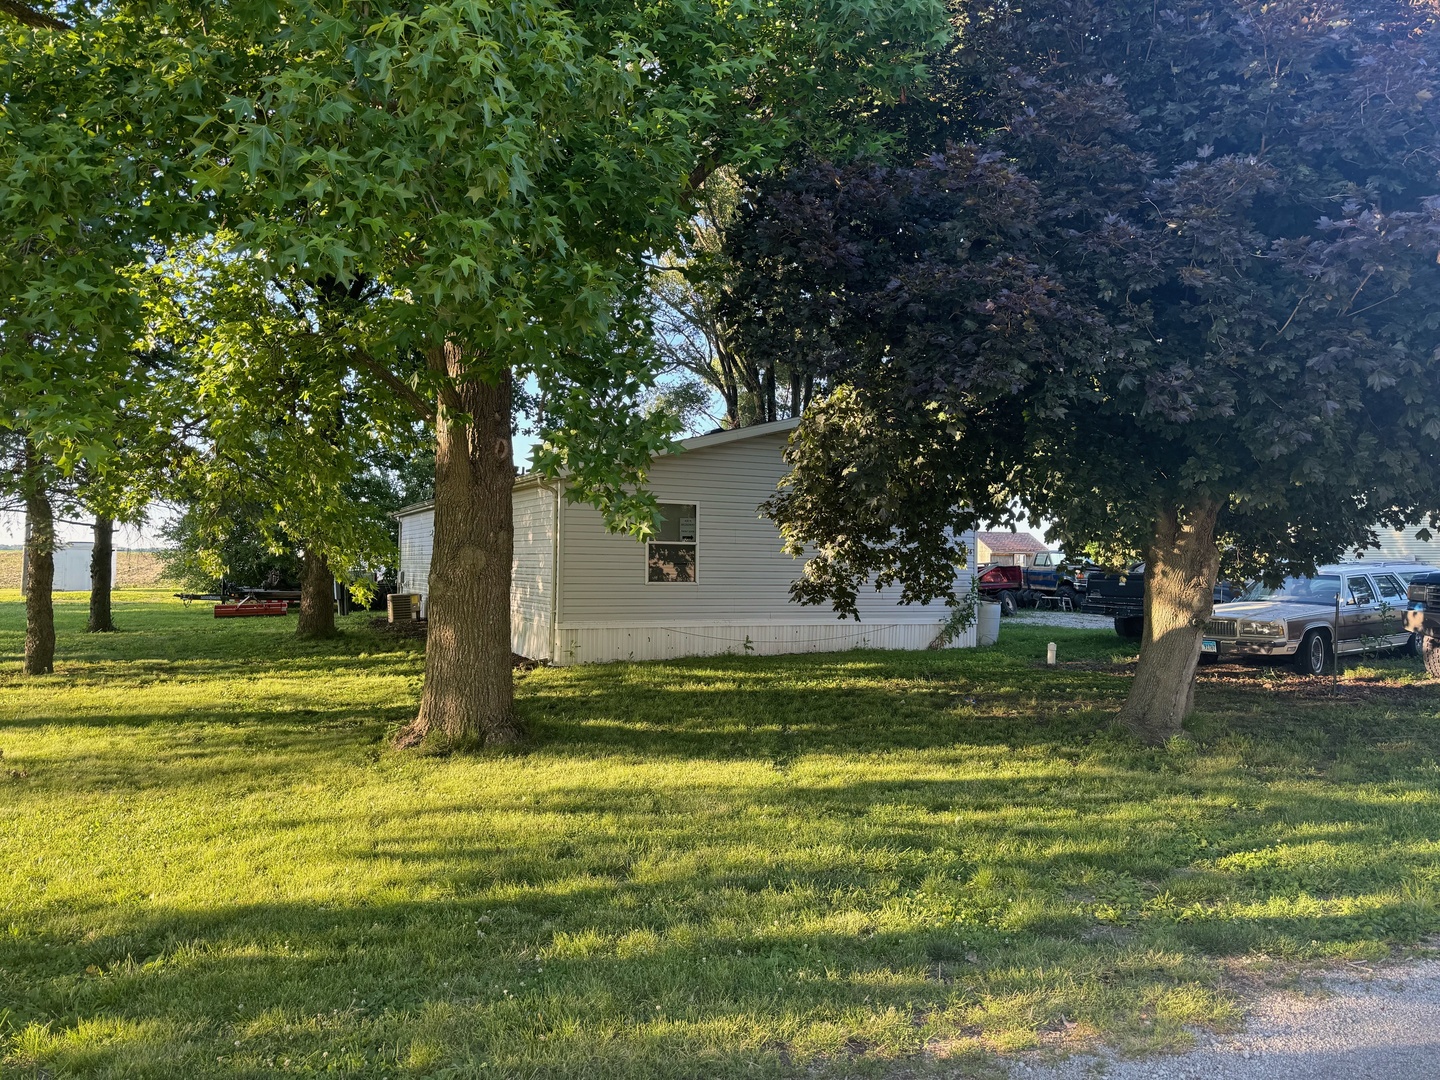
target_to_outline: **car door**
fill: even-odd
[[[1337,635],[1339,652],[1359,652],[1373,642],[1381,628],[1375,588],[1367,576],[1359,574],[1351,574],[1346,577],[1340,610],[1340,625]]]
[[[1377,573],[1371,576],[1378,591],[1377,614],[1378,631],[1390,645],[1405,644],[1410,634],[1403,628],[1403,614],[1408,606],[1406,588],[1397,575],[1388,573]]]
[[[1037,554],[1027,577],[1031,589],[1048,590],[1054,590],[1056,583],[1056,572],[1053,566],[1053,556],[1048,553]]]

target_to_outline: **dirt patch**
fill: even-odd
[[[1428,682],[1401,681],[1383,676],[1356,676],[1342,671],[1337,681],[1330,676],[1302,676],[1281,667],[1237,664],[1204,665],[1197,672],[1198,688],[1216,687],[1311,700],[1385,700],[1399,702],[1421,701],[1435,697],[1438,685]]]

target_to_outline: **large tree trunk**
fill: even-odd
[[[513,550],[511,408],[511,380],[508,372],[494,385],[474,378],[456,380],[456,411],[441,401],[438,415],[433,546],[426,615],[428,623],[424,685],[420,713],[403,738],[407,742],[422,740],[447,747],[514,743],[521,735],[513,707],[510,596]],[[454,378],[461,374],[463,358],[456,348],[431,353],[429,363]]]
[[[335,614],[334,578],[330,569],[327,556],[307,549],[303,554],[300,608],[296,634],[299,638],[314,639],[334,637],[337,633]]]
[[[1213,592],[1218,575],[1219,553],[1214,539],[1219,504],[1205,503],[1188,511],[1168,507],[1159,516],[1146,561],[1144,615],[1141,649],[1135,680],[1118,719],[1124,728],[1147,743],[1157,745],[1182,732],[1182,723],[1192,709],[1194,679],[1203,631],[1213,611]]]
[[[113,559],[113,539],[114,523],[112,518],[96,515],[93,526],[93,544],[90,570],[91,586],[87,632],[111,632],[115,630],[112,617]]]
[[[53,672],[55,645],[53,598],[55,532],[53,510],[50,502],[41,460],[32,443],[27,439],[25,446],[24,496],[27,524],[24,560],[26,619],[23,670],[26,675],[47,674]]]

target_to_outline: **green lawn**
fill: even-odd
[[[295,644],[292,619],[220,621],[154,594],[120,603],[116,636],[84,636],[82,602],[61,605],[58,675],[26,681],[17,675],[24,615],[13,591],[0,600],[0,1075],[56,1077],[360,1076],[672,1078],[909,1075],[989,1069],[998,1053],[1105,1038],[1132,1050],[1183,1045],[1189,1026],[1234,1023],[1233,973],[1262,959],[1379,958],[1440,930],[1440,696],[1403,660],[1349,672],[1339,693],[1267,667],[1206,672],[1191,744],[1142,751],[1109,731],[1131,659],[1113,634],[1006,626],[999,649],[915,654],[868,652],[537,670],[519,679],[519,702],[534,739],[523,752],[442,759],[389,751],[386,737],[412,713],[421,681],[419,649],[351,617],[338,644]],[[1060,642],[1060,669],[1037,665],[1050,639]]]

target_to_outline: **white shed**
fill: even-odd
[[[517,478],[513,492],[515,543],[511,595],[513,649],[524,656],[560,664],[749,652],[770,654],[858,648],[924,649],[933,641],[949,615],[945,605],[900,605],[898,587],[861,591],[859,622],[839,619],[830,608],[794,604],[788,589],[803,564],[782,552],[777,525],[759,514],[759,505],[773,494],[788,468],[780,457],[789,433],[799,421],[788,420],[686,439],[683,453],[662,455],[652,462],[647,485],[660,503],[662,518],[657,536],[647,543],[607,532],[599,511],[563,498],[563,480],[547,482],[532,474]],[[432,502],[399,511],[400,589],[419,594],[425,611],[434,526]],[[973,534],[966,533],[969,567],[976,566]],[[952,644],[974,646],[974,627]]]
[[[91,589],[91,561],[94,544],[90,541],[64,542],[57,542],[53,555],[54,575],[52,590],[56,592],[82,591],[87,592]],[[116,563],[116,553],[112,551],[112,583],[115,577]],[[22,588],[24,588],[27,577],[25,564],[22,560]]]

